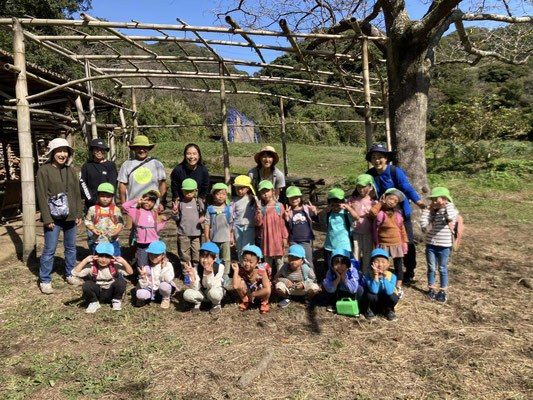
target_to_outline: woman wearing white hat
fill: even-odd
[[[76,265],[76,239],[77,227],[82,222],[83,214],[83,206],[80,192],[79,181],[74,170],[71,166],[74,150],[65,139],[57,138],[51,141],[48,146],[48,160],[39,168],[36,179],[37,189],[37,198],[43,223],[45,243],[40,260],[40,289],[45,294],[52,294],[51,277],[55,253],[60,233],[63,230],[64,238],[66,279],[69,284],[80,285],[81,281],[72,275],[72,271]]]
[[[248,171],[248,176],[252,179],[252,184],[257,192],[257,187],[262,180],[268,180],[274,185],[274,192],[276,199],[279,199],[281,189],[285,187],[285,178],[283,173],[275,166],[279,160],[279,156],[273,146],[264,146],[259,152],[255,154],[254,159],[257,164],[257,166]]]

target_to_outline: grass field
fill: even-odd
[[[407,289],[397,309],[399,321],[392,324],[382,319],[373,322],[328,314],[323,307],[309,313],[297,302],[282,310],[273,306],[270,314],[262,317],[256,310],[240,313],[235,304],[226,304],[218,316],[203,313],[196,317],[188,312],[179,293],[173,298],[170,310],[162,310],[155,304],[136,309],[131,303],[131,283],[123,311],[115,312],[104,306],[93,315],[85,314],[80,290],[67,286],[56,272],[52,278],[56,293],[50,296],[41,295],[37,286],[38,265],[34,262],[27,266],[14,258],[0,267],[0,397],[8,399],[73,399],[94,398],[117,399],[246,399],[528,399],[533,398],[533,320],[531,311],[533,288],[530,238],[533,234],[533,187],[530,176],[508,175],[504,183],[494,188],[488,171],[469,176],[460,173],[430,176],[431,182],[449,185],[467,226],[461,249],[451,258],[449,302],[443,305],[425,299],[426,271],[422,245],[418,246],[418,265],[415,284]],[[337,153],[312,147],[290,146],[295,171],[309,172],[298,166],[298,152],[304,149],[307,157],[342,159],[342,163],[361,162],[362,151],[339,147]],[[244,388],[236,387],[239,377],[256,366],[269,350],[274,354],[272,362],[260,377]],[[329,175],[340,181],[357,172],[362,164],[343,166]],[[165,241],[175,250],[173,228],[169,226],[164,230]],[[256,150],[243,146],[242,157],[250,157]],[[216,148],[202,145],[202,150],[211,157]],[[171,155],[180,151],[167,147],[161,149]],[[325,235],[317,230],[317,248]],[[84,249],[84,235],[79,233],[79,247]],[[61,272],[62,258],[57,258],[57,270]]]

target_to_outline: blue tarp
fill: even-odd
[[[230,107],[230,111],[227,119],[228,127],[228,138],[229,142],[253,143],[257,143],[261,142],[257,127],[256,127],[254,122],[249,120],[241,113],[236,109],[234,107]],[[239,125],[247,125],[245,126],[237,126]]]

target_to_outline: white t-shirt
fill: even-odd
[[[143,162],[136,159],[127,160],[121,167],[117,179],[118,181],[127,185],[126,201],[140,198],[142,193],[146,190],[159,190],[159,181],[166,181],[166,173],[163,164],[158,160],[153,158],[131,173],[134,168]]]

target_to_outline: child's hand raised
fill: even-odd
[[[147,274],[145,270],[145,269],[144,265],[143,267],[139,267],[137,268],[140,276],[141,276],[141,279],[146,280]]]
[[[179,200],[177,199],[172,202],[172,212],[175,216],[178,212]]]
[[[315,215],[319,212],[317,212],[317,207],[312,204],[311,201],[308,201],[308,205],[311,210],[312,210]]]
[[[93,262],[96,258],[98,256],[92,255],[90,255],[86,257],[83,261],[83,262],[87,264],[88,263]]]
[[[238,273],[239,269],[239,267],[238,263],[232,263],[231,266],[234,272],[234,273]]]
[[[113,258],[115,262],[125,265],[123,264],[127,264],[127,261],[121,256],[117,256]]]
[[[162,222],[166,222],[168,219],[168,217],[164,215],[160,215],[159,217]]]
[[[286,222],[289,222],[290,220],[290,212],[289,208],[286,208],[284,212],[284,218]]]

